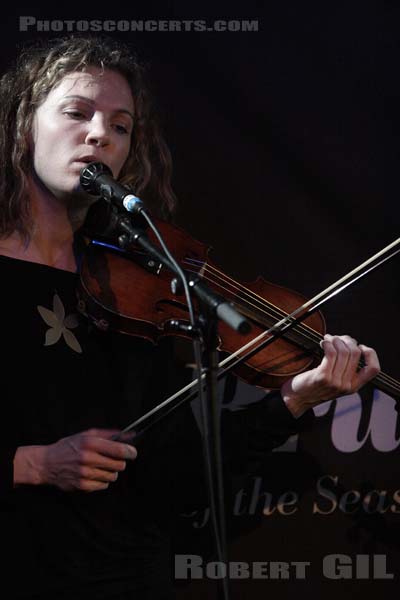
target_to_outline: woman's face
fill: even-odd
[[[97,161],[102,162],[110,168],[115,178],[118,176],[129,154],[133,127],[134,103],[130,88],[125,78],[117,72],[110,70],[101,71],[99,68],[93,67],[84,72],[73,72],[67,75],[50,92],[43,103],[38,107],[34,116],[33,135],[33,164],[35,175],[49,191],[59,198],[68,196],[79,189],[79,178],[81,169],[89,162]]]

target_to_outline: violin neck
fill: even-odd
[[[390,396],[398,403],[400,400],[400,382],[399,382],[386,374],[381,372],[370,382],[374,387],[382,391]]]

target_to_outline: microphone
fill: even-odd
[[[110,224],[106,229],[107,233],[117,229],[128,235],[130,239],[143,247],[149,255],[180,276],[181,274],[158,232],[144,209],[144,204],[140,199],[131,193],[129,189],[120,184],[115,180],[109,167],[99,162],[92,162],[82,169],[80,175],[80,184],[82,189],[88,193],[97,196],[101,196],[107,201],[131,213],[140,215],[140,220],[144,218],[156,234],[164,251],[165,255],[148,239],[143,229],[135,227],[127,216],[121,215],[111,215],[112,218]],[[189,283],[199,298],[215,312],[217,316],[235,330],[243,334],[250,332],[250,325],[244,317],[229,303],[221,296],[214,293],[199,279],[192,278]]]
[[[82,169],[80,175],[80,185],[83,190],[92,195],[101,196],[106,200],[113,203],[129,212],[139,214],[144,210],[144,204],[139,198],[132,194],[130,190],[119,183],[115,180],[109,167],[102,163],[98,162],[92,162]]]

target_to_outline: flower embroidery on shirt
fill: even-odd
[[[71,314],[65,317],[65,309],[61,300],[57,294],[54,294],[53,303],[53,311],[42,306],[36,306],[45,323],[51,327],[46,332],[45,342],[44,345],[47,346],[56,344],[62,335],[66,343],[71,349],[78,353],[82,353],[82,349],[81,346],[73,332],[69,330],[78,326],[78,318],[76,314]]]

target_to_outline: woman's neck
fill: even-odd
[[[56,245],[52,244],[47,236],[43,236],[36,231],[27,243],[23,239],[19,233],[15,232],[7,238],[0,241],[0,254],[14,258],[30,262],[34,262],[69,271],[76,272],[77,268],[73,245],[73,238],[66,240],[62,243],[59,240]]]
[[[18,232],[14,232],[7,238],[0,241],[0,253],[11,257],[38,263],[74,272],[77,270],[76,260],[74,252],[74,232],[82,225],[88,208],[81,204],[59,200],[50,194],[36,193],[34,188],[30,194],[33,228],[27,243]]]

